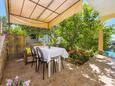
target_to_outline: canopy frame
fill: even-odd
[[[6,7],[8,19],[8,22],[11,23],[21,24],[34,26],[37,27],[45,28],[49,28],[61,22],[62,21],[66,18],[71,16],[75,13],[79,12],[82,8],[82,0],[61,0],[64,2],[59,1],[57,2],[61,2],[58,7],[55,8],[57,9],[54,9],[48,8],[52,6],[52,3],[53,5],[55,1],[56,3],[56,0],[46,0],[50,2],[46,5],[48,6],[45,6],[39,3],[42,0],[38,0],[39,1],[35,2],[36,0],[20,0],[20,2],[17,0],[19,3],[20,5],[21,1],[23,1],[22,4],[20,11],[20,13],[18,14],[14,11],[18,11],[17,10],[13,10],[12,6],[13,6],[15,1],[13,0],[6,0]],[[24,14],[24,10],[26,6],[25,4],[27,3],[28,2],[34,5],[34,6],[30,13],[28,15],[30,16],[25,15],[21,15]],[[36,14],[34,13],[38,7],[41,7],[43,10],[36,18],[32,18],[33,14],[34,15]],[[68,2],[68,1],[72,3],[73,4],[69,4],[71,5],[67,7],[65,5],[64,11],[63,9],[61,13],[60,9],[66,4],[69,5]],[[41,18],[41,16],[44,16],[46,11],[50,12],[44,19],[43,21]],[[49,18],[52,17],[49,21],[48,18]],[[56,14],[55,15],[55,16],[52,15]],[[33,23],[34,22],[36,23]]]

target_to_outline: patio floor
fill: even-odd
[[[24,80],[31,80],[32,84],[32,86],[103,86],[101,85],[110,86],[115,86],[115,69],[110,67],[111,66],[107,64],[111,64],[111,60],[106,58],[92,58],[91,60],[83,65],[79,66],[73,65],[69,63],[65,62],[64,63],[65,68],[60,72],[55,72],[57,73],[52,74],[51,78],[48,78],[47,76],[47,72],[46,70],[45,76],[45,80],[42,80],[42,73],[41,71],[37,72],[35,72],[34,67],[32,68],[30,64],[29,64],[25,66],[23,61],[21,60],[19,61],[16,59],[11,60],[7,62],[7,65],[5,69],[3,78],[1,86],[6,86],[4,85],[7,78],[8,79],[14,79],[15,76],[19,76],[20,77]]]

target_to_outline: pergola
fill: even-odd
[[[6,5],[8,20],[9,23],[14,23],[19,24],[28,25],[36,27],[45,28],[49,28],[57,24],[62,21],[66,18],[73,15],[75,13],[76,13],[82,9],[82,0],[6,0]]]
[[[75,13],[79,12],[82,8],[82,0],[6,0],[6,5],[8,20],[9,23],[15,23],[17,24],[28,25],[36,27],[44,28],[48,29],[62,21],[66,18],[71,16]],[[110,18],[111,18],[115,17],[115,0],[87,0],[89,4],[91,7],[99,12],[102,23],[106,20]],[[103,31],[99,31],[99,40],[98,45],[99,51],[103,51]]]
[[[75,13],[76,13],[82,9],[82,0],[6,0],[6,5],[8,20],[9,23],[14,23],[19,24],[28,25],[36,27],[44,28],[48,29],[53,26],[64,20],[66,18],[73,15]],[[51,68],[50,64],[51,65],[49,61],[48,64],[48,76],[50,77],[51,73],[50,66]],[[61,70],[61,68],[60,63],[59,66],[59,70]],[[60,57],[59,58],[59,63],[61,62]],[[55,58],[55,55],[54,56]]]

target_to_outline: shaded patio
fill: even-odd
[[[26,65],[23,64],[23,60],[16,59],[8,61],[5,70],[2,82],[3,85],[5,83],[6,79],[12,79],[16,76],[19,75],[21,79],[28,80],[26,79],[31,80],[32,84],[32,86],[64,86],[90,86],[88,85],[95,86],[103,86],[101,85],[114,86],[115,84],[115,68],[112,68],[115,64],[111,64],[113,63],[111,59],[100,55],[97,55],[96,58],[93,58],[89,61],[83,65],[79,66],[70,64],[71,63],[65,62],[64,63],[65,68],[60,72],[57,72],[53,74],[51,78],[45,77],[45,80],[42,80],[42,75],[41,71],[37,72],[35,72],[34,68],[31,68],[31,65],[24,66]],[[48,74],[46,73],[45,73],[46,75]]]
[[[24,60],[22,59],[17,58],[13,59],[9,59],[9,60],[6,65],[3,77],[2,84],[3,86],[5,83],[6,79],[14,79],[15,76],[19,76],[21,79],[26,80],[31,80],[31,82],[32,86],[75,86],[90,86],[88,85],[95,86],[103,86],[101,85],[114,86],[115,84],[115,68],[112,66],[115,66],[115,64],[112,60],[102,56],[98,55],[97,55],[84,64],[80,66],[75,65],[71,64],[66,61],[64,61],[64,64],[65,68],[59,72],[58,71],[55,73],[49,78],[48,77],[47,71],[45,71],[45,80],[42,80],[42,71],[40,70],[39,72],[35,72],[35,68],[30,65],[31,64],[25,65],[24,64]],[[60,4],[58,8],[61,10],[56,11],[56,7],[55,10],[51,4],[56,5],[56,0],[50,0],[46,3],[44,2],[40,2],[41,4],[39,4],[39,1],[37,3],[36,0],[21,0],[20,5],[14,0],[6,0],[6,4],[8,20],[9,23],[14,23],[19,24],[28,25],[36,27],[44,28],[49,29],[53,26],[64,20],[66,18],[81,10],[82,6],[82,0],[76,0],[69,4],[65,1],[58,3]],[[103,51],[103,35],[101,30],[99,33],[99,51]],[[36,7],[40,7],[42,11],[39,15],[36,15],[36,12],[39,13],[39,12],[35,11],[34,13],[35,9],[40,10]],[[32,7],[30,12],[24,10],[28,10],[28,7]],[[15,5],[15,9],[11,6]],[[16,10],[20,7],[20,11]],[[63,10],[63,4],[65,8]],[[44,4],[46,5],[42,5],[42,4]],[[68,5],[67,7],[65,6]],[[71,0],[67,0],[69,1]]]

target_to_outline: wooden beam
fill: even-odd
[[[46,10],[45,8],[37,18],[38,20],[41,16],[47,9],[53,2],[55,0],[53,0],[47,5]]]
[[[10,5],[9,0],[6,0],[6,3],[7,7],[6,5],[7,10],[8,22],[9,24],[10,22]]]
[[[102,23],[109,19],[114,18],[115,18],[115,13],[113,13],[108,15],[102,16],[101,15],[100,19]]]
[[[49,26],[51,27],[59,23],[65,19],[80,11],[82,10],[82,0],[79,0],[71,6],[60,14],[49,22]]]
[[[10,19],[10,23],[18,24],[31,26],[44,28],[48,29],[48,23],[41,22],[28,19],[22,17],[10,15],[11,21]]]
[[[54,10],[56,13],[56,9],[57,10],[68,0],[65,0],[63,3]],[[45,20],[53,14],[53,11],[51,14],[44,19]]]
[[[22,12],[24,6],[25,0],[23,0],[23,1],[22,5],[20,14],[21,16]]]
[[[98,50],[101,55],[103,51],[103,30],[99,30],[98,39]]]
[[[27,17],[19,15],[18,15],[11,13],[9,14],[15,16],[16,16],[28,19],[41,22],[45,23],[49,23],[47,22],[46,22],[39,20]]]
[[[60,14],[44,6],[39,4],[32,0],[29,0],[35,4],[37,4],[37,5],[42,7],[53,12],[57,14]]]
[[[31,19],[31,17],[37,6],[38,5],[36,4],[31,13],[29,16]],[[38,2],[39,3],[40,0],[38,0],[37,4]]]
[[[65,12],[69,9],[80,1],[81,0],[79,0],[76,2],[68,8],[61,13],[50,21],[51,22],[52,21]]]

